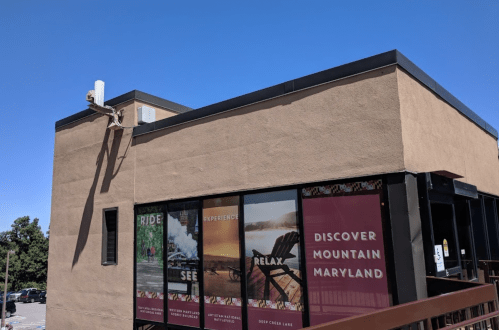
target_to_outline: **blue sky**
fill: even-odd
[[[300,1],[254,1],[241,3],[236,1],[42,1],[0,1],[0,150],[0,231],[7,230],[17,217],[28,215],[32,218],[38,217],[43,230],[48,230],[50,215],[52,170],[55,121],[87,108],[84,96],[98,78],[106,82],[106,100],[136,89],[196,108],[396,48],[494,127],[499,130],[499,4],[496,0],[470,1]]]

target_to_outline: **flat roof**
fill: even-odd
[[[166,104],[174,104],[179,111],[172,110],[179,114],[159,121],[134,127],[133,132],[133,137],[213,115],[277,97],[290,93],[310,88],[319,85],[377,69],[392,65],[398,65],[466,117],[497,140],[498,136],[498,131],[476,114],[396,49],[380,54],[292,80],[230,99],[193,110],[185,106],[138,91],[134,91],[124,94],[105,103],[111,106],[117,104],[115,100],[119,100],[121,103],[142,95],[150,99],[154,98]],[[56,128],[85,117],[95,112],[89,109],[56,122]],[[130,93],[136,93],[132,98]]]

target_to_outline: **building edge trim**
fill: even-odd
[[[133,131],[134,137],[200,119],[271,99],[317,86],[371,71],[392,65],[397,65],[406,71],[414,78],[431,90],[459,112],[497,140],[499,132],[445,89],[415,64],[397,50],[390,51],[309,75],[243,95],[197,109],[193,111],[164,119],[159,121],[135,127]]]
[[[133,100],[141,101],[167,109],[178,114],[184,113],[193,110],[193,109],[171,101],[137,90],[134,90],[116,97],[105,102],[105,105],[114,106]],[[60,120],[55,123],[55,129],[57,129],[75,122],[85,118],[91,115],[97,113],[89,108],[84,110]]]
[[[113,106],[134,99],[164,107],[177,113],[177,115],[155,122],[134,127],[133,132],[134,137],[181,124],[239,108],[252,104],[264,101],[338,80],[395,64],[399,66],[445,101],[459,112],[497,140],[499,132],[439,84],[400,52],[396,49],[390,51],[345,64],[272,86],[194,110],[179,104],[136,90],[123,94],[104,103]],[[60,120],[56,122],[55,129],[59,128],[84,118],[94,113],[91,109],[87,109]]]

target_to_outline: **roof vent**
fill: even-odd
[[[145,106],[143,106],[138,108],[138,124],[152,123],[152,122],[156,121],[155,118],[155,110],[156,109]]]

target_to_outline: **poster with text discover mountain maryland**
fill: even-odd
[[[310,315],[310,325],[315,325],[360,314],[372,312],[389,306],[389,298],[383,240],[380,198],[379,194],[366,194],[361,195],[330,197],[308,198],[303,200],[304,227]]]

